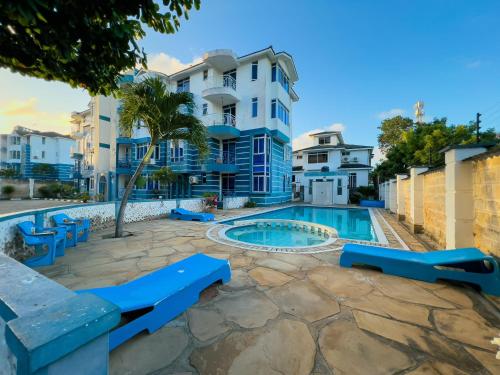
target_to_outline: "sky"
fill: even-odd
[[[181,29],[175,35],[164,35],[150,31],[140,43],[148,53],[149,67],[169,73],[199,61],[204,52],[219,48],[229,48],[242,55],[273,45],[274,51],[286,51],[293,56],[300,77],[294,87],[301,100],[293,106],[292,120],[294,147],[305,147],[311,143],[310,131],[333,129],[342,131],[346,143],[376,146],[378,130],[381,120],[398,114],[413,117],[413,106],[418,99],[425,102],[425,118],[447,117],[451,124],[467,123],[475,118],[476,111],[483,113],[482,126],[500,128],[500,1],[494,0],[341,0],[273,0],[201,0],[201,10],[191,12],[189,20],[182,22]],[[71,112],[85,109],[90,97],[84,90],[71,88],[66,84],[25,77],[0,68],[0,133],[8,132],[16,124],[38,129],[68,132]]]

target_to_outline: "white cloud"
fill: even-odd
[[[313,138],[309,135],[316,133],[324,131],[338,131],[342,132],[345,130],[345,126],[340,123],[335,123],[331,125],[323,128],[317,128],[301,134],[294,138],[292,144],[293,149],[296,150],[302,149],[313,145]]]
[[[373,154],[372,165],[374,166],[385,160],[385,157],[381,150],[377,147],[376,146],[373,150]]]
[[[381,112],[377,114],[377,118],[381,119],[379,120],[384,120],[390,118],[398,116],[401,116],[405,115],[406,111],[403,109],[398,108],[394,108],[387,111]]]
[[[201,57],[194,58],[192,62],[186,63],[182,63],[179,59],[162,52],[158,54],[151,54],[148,58],[148,69],[164,73],[168,75],[187,68],[202,61]]]
[[[55,131],[63,133],[69,133],[70,129],[70,121],[71,117],[69,112],[50,112],[42,111],[38,109],[39,98],[35,97],[31,97],[25,100],[15,100],[5,101],[0,103],[0,133],[10,133],[15,125],[20,125],[37,130],[46,131]]]

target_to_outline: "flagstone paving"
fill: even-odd
[[[443,283],[431,284],[385,275],[369,269],[346,269],[338,266],[339,252],[333,252],[305,255],[256,252],[217,243],[205,237],[210,224],[173,221],[163,219],[126,225],[126,230],[134,236],[120,239],[101,239],[112,232],[112,228],[91,234],[89,241],[67,250],[65,257],[58,258],[54,266],[43,268],[41,272],[71,289],[78,289],[120,284],[199,252],[219,258],[230,259],[232,270],[232,281],[225,285],[211,287],[202,294],[199,303],[153,334],[141,334],[114,350],[110,357],[110,374],[125,374],[287,374],[414,374],[498,374],[500,361],[495,359],[496,348],[489,341],[500,334],[500,315],[494,304],[472,289]],[[420,252],[426,249],[386,212],[378,212],[377,216],[384,216],[402,239]],[[382,227],[392,247],[401,246],[386,224],[382,223]],[[250,213],[257,210],[247,209],[217,213],[219,218]]]

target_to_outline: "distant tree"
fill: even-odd
[[[14,178],[19,176],[19,175],[18,171],[12,168],[8,168],[4,169],[1,169],[0,172],[0,177],[9,178]]]
[[[99,0],[77,1],[55,0],[1,0],[0,8],[0,67],[10,68],[14,72],[48,80],[55,80],[67,83],[73,87],[83,87],[93,95],[98,94],[108,95],[117,88],[117,77],[125,70],[133,68],[137,65],[147,65],[146,54],[136,41],[145,36],[147,27],[161,33],[171,34],[177,32],[182,17],[188,20],[188,13],[192,8],[199,9],[201,0],[163,0],[160,4],[154,0]],[[161,3],[165,6],[166,10],[160,8]]]
[[[381,150],[385,153],[392,147],[401,142],[403,133],[404,133],[413,127],[413,121],[412,119],[400,116],[395,116],[395,117],[383,120],[379,128],[380,132],[378,139],[379,146]]]
[[[122,107],[120,113],[120,130],[129,137],[138,126],[146,128],[150,137],[150,142],[145,154],[129,181],[122,198],[117,217],[115,231],[115,237],[121,237],[123,233],[123,221],[128,198],[145,165],[150,159],[158,142],[162,140],[186,140],[197,148],[201,159],[205,157],[209,151],[206,134],[206,129],[204,125],[197,117],[193,115],[195,104],[192,94],[187,92],[176,93],[168,91],[166,83],[160,77],[148,78],[141,82],[124,85],[118,94],[122,102]]]
[[[46,176],[51,176],[55,174],[55,169],[51,164],[43,163],[39,163],[35,165],[34,165],[32,169],[33,173],[37,175]]]
[[[171,185],[177,180],[177,176],[179,176],[174,172],[173,172],[171,168],[167,167],[163,167],[158,170],[154,172],[152,176],[154,180],[159,182],[162,185],[167,185],[168,187],[168,191],[169,199],[171,196]]]

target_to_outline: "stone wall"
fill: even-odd
[[[446,247],[446,224],[445,201],[445,176],[444,169],[424,173],[423,206],[424,232],[428,235],[440,246],[444,248]]]
[[[484,251],[500,256],[500,155],[494,155],[472,161],[473,171],[472,177],[473,189],[474,213],[473,229],[474,241],[475,246]]]
[[[249,197],[224,197],[223,202],[223,209],[235,209],[244,207],[245,203],[249,201]]]
[[[13,186],[15,190],[13,194],[9,197],[5,196],[1,193],[0,198],[4,199],[11,198],[29,198],[29,179],[14,179],[0,178],[0,194],[3,186]]]
[[[125,212],[125,216],[124,220],[126,223],[140,221],[149,220],[166,216],[172,209],[176,208],[176,200],[160,200],[162,201],[142,202],[128,202],[127,208]]]

